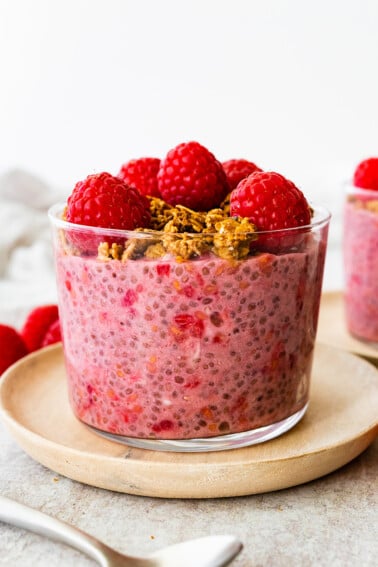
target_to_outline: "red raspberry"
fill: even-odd
[[[356,187],[373,190],[378,190],[378,157],[376,158],[370,158],[363,161],[358,165],[355,171],[354,176],[354,184]]]
[[[97,174],[89,175],[86,179],[77,183],[67,201],[66,220],[75,224],[97,227],[126,230],[147,227],[150,221],[149,200],[137,190],[111,174],[104,172]],[[89,254],[96,253],[99,243],[110,239],[105,234],[99,234],[94,231],[88,230],[81,231],[77,230],[71,230],[66,233],[68,239],[74,246],[78,247],[81,252]],[[113,238],[112,242],[124,243],[124,239]]]
[[[24,356],[28,354],[27,348],[21,336],[14,328],[7,325],[0,324],[0,342],[1,346],[0,363],[0,376],[12,364]]]
[[[108,173],[104,172],[97,174],[89,175],[86,179],[77,183],[68,199],[66,214],[66,220],[77,224],[97,227],[130,230],[140,227],[147,227],[150,220],[149,203],[145,196],[141,195],[138,190],[129,186],[118,178]]]
[[[275,172],[256,172],[241,181],[231,194],[230,201],[230,216],[247,217],[256,227],[260,231],[267,231],[285,229],[310,224],[311,218],[310,208],[303,194],[292,182]]]
[[[21,335],[29,351],[32,352],[42,347],[45,336],[51,325],[59,319],[58,306],[54,304],[37,307],[30,312],[21,330]]]
[[[223,168],[226,174],[229,185],[232,191],[237,186],[240,181],[252,173],[258,171],[262,171],[258,166],[251,162],[244,159],[232,159],[222,163]]]
[[[151,157],[144,157],[146,158],[133,159],[122,165],[117,177],[124,181],[128,185],[137,189],[144,195],[156,197],[160,197],[160,193],[158,189],[157,175],[160,165],[160,159]]]
[[[41,346],[44,347],[61,341],[62,339],[61,334],[61,330],[60,321],[59,319],[50,325],[43,339],[42,344]]]
[[[162,198],[171,205],[181,204],[194,210],[206,211],[219,206],[230,190],[225,173],[220,163],[211,152],[197,142],[193,141],[187,143],[183,143],[170,150],[165,158],[161,163],[158,175],[158,185]]]

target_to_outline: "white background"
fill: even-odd
[[[241,157],[254,161],[264,169],[278,171],[293,180],[311,200],[327,205],[333,214],[331,244],[340,244],[340,214],[342,202],[342,183],[349,177],[360,160],[378,153],[378,0],[260,0],[0,0],[0,175],[16,167],[30,172],[68,195],[76,181],[97,170],[117,173],[121,164],[128,159],[147,155],[161,157],[177,143],[194,139],[207,146],[220,160]]]

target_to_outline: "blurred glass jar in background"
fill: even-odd
[[[353,184],[347,186],[346,190],[344,210],[343,248],[345,279],[345,290],[344,297],[346,320],[348,332],[356,338],[374,344],[378,347],[378,158],[369,158],[358,165],[354,175]]]

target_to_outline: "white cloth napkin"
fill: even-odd
[[[65,200],[66,196],[63,192],[50,186],[28,172],[21,170],[10,170],[0,176],[0,323],[7,324],[20,328],[30,310],[35,306],[57,302],[51,233],[47,213],[49,207],[56,202]]]

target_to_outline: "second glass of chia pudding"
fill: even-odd
[[[344,299],[347,328],[354,337],[378,347],[378,158],[370,158],[363,161],[357,166],[354,176],[354,182],[347,186],[344,211],[343,245],[344,253],[345,289]]]
[[[160,196],[139,194],[124,181],[105,173],[90,176],[76,186],[66,205],[54,206],[49,213],[53,228],[60,315],[70,403],[76,417],[95,431],[111,439],[141,448],[177,451],[210,451],[236,448],[272,439],[293,427],[303,416],[307,408],[330,213],[321,208],[310,207],[300,191],[301,204],[307,208],[302,225],[260,231],[245,203],[257,202],[268,186],[270,195],[274,184],[285,197],[289,212],[281,211],[281,217],[289,217],[294,206],[285,191],[287,180],[278,174],[255,169],[233,188],[226,182],[219,205],[196,211],[185,204],[169,203]],[[71,221],[80,208],[88,212],[89,206],[78,202],[86,192],[100,210],[113,208],[108,196],[113,185],[120,191],[128,191],[137,226],[131,230]],[[272,211],[262,213],[260,209],[260,222],[264,215],[272,219]],[[110,225],[109,216],[101,222]],[[140,206],[133,210],[136,200]]]

